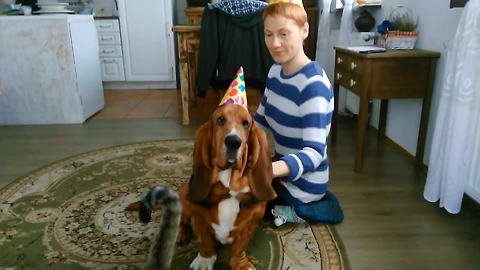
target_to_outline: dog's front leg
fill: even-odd
[[[213,234],[209,231],[209,227],[205,222],[203,218],[196,216],[193,221],[195,230],[198,236],[199,246],[199,252],[197,256],[190,265],[190,270],[213,270],[213,267],[216,260],[216,240]]]
[[[252,222],[242,230],[237,232],[237,234],[234,238],[233,242],[231,244],[231,252],[230,265],[233,270],[257,270],[246,255],[246,250],[248,246],[249,242],[255,231],[257,226],[257,222]]]

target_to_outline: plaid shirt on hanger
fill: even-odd
[[[222,0],[215,3],[209,3],[208,5],[210,9],[217,8],[221,9],[221,10],[232,15],[245,14],[256,11],[268,5],[266,2],[258,0]]]

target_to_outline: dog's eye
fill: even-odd
[[[249,123],[246,119],[242,124],[245,129],[248,129],[249,127]]]
[[[217,119],[217,123],[220,125],[224,125],[225,123],[225,118],[222,116],[221,116]]]

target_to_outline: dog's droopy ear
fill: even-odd
[[[197,203],[203,202],[208,196],[210,191],[212,172],[213,171],[211,162],[212,140],[212,125],[210,120],[197,130],[195,137],[193,155],[193,175],[190,181],[190,186],[187,194],[186,199],[192,202]]]
[[[264,131],[255,125],[253,125],[249,136],[248,152],[249,150],[249,160],[247,164],[246,172],[249,180],[249,184],[253,195],[260,201],[269,201],[277,197],[277,195],[272,186],[273,176],[273,172],[271,156],[266,134]]]

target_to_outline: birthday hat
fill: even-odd
[[[303,8],[304,7],[303,4],[302,0],[272,0],[268,3],[270,4],[279,3],[279,2],[290,3],[295,4]]]
[[[243,67],[240,67],[237,73],[235,78],[230,85],[226,93],[221,101],[219,105],[231,103],[240,105],[246,109],[248,110],[247,105],[247,100],[245,84],[244,79]]]

